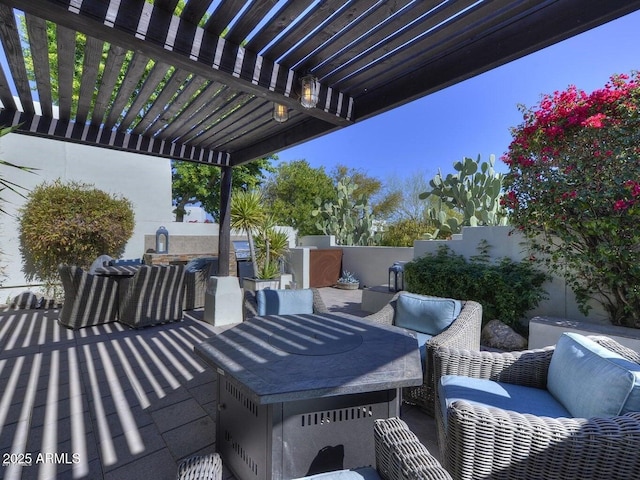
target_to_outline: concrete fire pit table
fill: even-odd
[[[227,467],[241,480],[287,479],[336,469],[375,465],[373,425],[374,420],[399,415],[401,387],[421,385],[423,377],[417,340],[402,329],[377,325],[342,313],[256,317],[233,327],[195,347],[196,353],[218,373],[217,391],[218,409],[216,447]]]

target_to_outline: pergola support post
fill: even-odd
[[[232,179],[232,167],[226,166],[221,168],[220,195],[219,241],[218,254],[218,276],[230,276],[230,270],[231,236],[231,201]]]

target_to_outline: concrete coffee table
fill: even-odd
[[[375,464],[373,426],[374,419],[399,415],[401,387],[421,385],[423,378],[416,338],[399,328],[376,325],[353,316],[341,314],[297,315],[256,317],[229,329],[195,347],[196,353],[218,373],[218,388],[217,449],[226,465],[239,479],[287,479],[325,471]]]

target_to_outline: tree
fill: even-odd
[[[251,259],[254,273],[258,272],[257,258],[254,240],[254,236],[264,222],[266,216],[261,193],[257,190],[237,190],[233,192],[231,200],[231,228],[244,231],[247,235]]]
[[[315,198],[320,198],[323,202],[333,200],[335,196],[335,191],[332,180],[326,173],[323,167],[312,168],[306,160],[298,160],[287,163],[282,163],[276,167],[274,175],[269,178],[263,189],[265,202],[278,224],[291,226],[297,230],[299,236],[311,235],[323,233],[316,227],[316,221],[310,213],[316,208]]]
[[[342,180],[347,180],[357,186],[353,194],[355,198],[362,197],[371,206],[371,210],[374,216],[378,219],[382,219],[389,218],[399,207],[402,200],[402,196],[400,192],[394,190],[390,191],[385,189],[382,182],[378,179],[370,176],[361,169],[350,168],[343,165],[337,165],[332,172],[332,176],[336,187]]]
[[[564,276],[574,292],[582,313],[587,314],[592,300],[602,304],[613,324],[640,328],[640,147],[640,77],[636,71],[631,77],[624,75],[613,76],[604,87],[589,94],[571,85],[567,90],[544,96],[538,105],[530,109],[521,106],[524,122],[512,130],[513,139],[503,159],[510,168],[505,180],[507,192],[503,202],[511,211],[511,220],[528,238],[538,260],[545,263],[550,270]]]
[[[21,253],[23,258],[23,270],[28,281],[38,279],[51,284],[58,278],[57,267],[61,263],[88,268],[95,258],[105,253],[116,258],[121,255],[134,230],[134,214],[130,201],[125,198],[109,194],[96,188],[92,185],[75,182],[64,183],[59,180],[51,183],[44,183],[34,188],[29,194],[26,202],[20,210],[19,232]]]
[[[172,161],[172,193],[176,216],[176,221],[182,222],[186,213],[185,206],[200,203],[205,211],[213,216],[216,222],[219,218],[220,194],[220,167],[181,161]],[[260,159],[233,168],[232,179],[232,189],[253,190],[260,186],[265,178],[265,172],[273,172],[271,161],[278,158],[274,156]]]

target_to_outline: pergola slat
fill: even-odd
[[[138,53],[134,53],[132,60],[129,64],[123,80],[118,91],[115,99],[110,109],[108,117],[104,124],[104,128],[109,130],[117,123],[120,116],[124,114],[127,105],[131,99],[132,95],[144,73],[150,60],[148,57]]]
[[[165,133],[172,138],[182,140],[184,136],[189,136],[189,132],[201,130],[205,127],[206,122],[212,112],[217,112],[234,99],[236,94],[233,90],[223,87],[216,91],[209,86],[207,93],[211,96],[201,108],[182,125],[182,127],[174,131]],[[203,104],[199,102],[200,106]]]
[[[242,16],[235,24],[225,37],[230,42],[240,45],[246,40],[248,34],[256,28],[270,10],[278,3],[277,0],[260,0],[262,1],[252,3]]]
[[[339,0],[328,0],[318,4],[301,19],[288,33],[284,35],[275,43],[269,47],[265,56],[274,59],[279,59],[284,56],[283,64],[292,65],[293,63],[288,55],[284,55],[288,52],[295,46],[297,51],[297,44],[308,38],[311,31],[315,28],[320,25],[338,10],[344,6],[346,2]]]
[[[442,21],[440,17],[430,18],[428,24],[425,24],[424,30],[434,29],[427,35],[420,38],[416,36],[414,42],[406,44],[395,53],[400,58],[421,65],[435,60],[449,53],[454,49],[462,49],[466,48],[483,37],[490,34],[497,29],[504,29],[515,19],[523,15],[531,15],[531,10],[525,5],[514,5],[509,2],[503,2],[503,8],[497,9],[490,13],[480,9],[472,9],[452,20],[447,24],[449,28],[433,28]],[[351,80],[346,80],[342,85],[350,90],[358,92],[365,90],[368,82],[374,78],[378,81],[391,81],[401,75],[402,71],[387,62],[379,62],[368,67],[366,74],[358,75],[356,84]],[[451,30],[468,32],[468,40],[464,42],[459,41],[456,35]]]
[[[308,36],[305,40],[296,46],[295,50],[292,50],[290,55],[284,58],[283,62],[298,70],[298,63],[317,50],[324,50],[328,44],[337,40],[352,22],[361,22],[368,16],[380,8],[384,8],[384,4],[376,0],[356,0],[346,5],[341,14],[335,16],[325,23],[325,25],[312,36]],[[299,69],[305,71],[305,66]]]
[[[158,61],[152,68],[148,75],[144,80],[144,83],[136,95],[135,99],[129,108],[120,124],[119,129],[121,131],[127,130],[132,128],[132,123],[138,118],[145,105],[152,104],[152,97],[163,81],[171,67],[164,63]]]
[[[189,75],[189,73],[183,70],[178,69],[173,72],[169,81],[164,86],[161,92],[154,101],[152,106],[147,111],[143,117],[138,123],[131,133],[140,134],[145,132],[148,127],[152,124],[164,109],[171,99],[180,89]]]
[[[5,51],[9,53],[8,63],[23,111],[30,113],[35,112],[28,78],[21,46],[20,38],[14,15],[12,9],[0,4],[0,38]]]
[[[80,87],[80,91],[76,116],[76,122],[81,124],[85,123],[92,103],[96,81],[98,75],[99,63],[101,59],[103,44],[104,43],[92,37],[87,37],[86,48],[85,46],[82,73],[82,82]]]
[[[249,50],[260,53],[267,58],[274,58],[267,52],[263,52],[264,48],[281,33],[303,12],[313,3],[313,0],[297,0],[294,2],[287,2],[283,8],[277,12],[275,16],[267,22],[262,29],[244,46]]]
[[[349,22],[341,31],[322,44],[320,38],[311,39],[307,44],[313,47],[312,53],[302,48],[287,58],[287,64],[295,65],[298,69],[307,71],[321,63],[325,62],[338,55],[340,51],[347,49],[351,56],[355,56],[354,52],[359,52],[357,45],[362,45],[365,40],[373,35],[387,24],[392,21],[395,15],[411,4],[411,0],[400,0],[392,4],[378,2],[361,14],[357,21]],[[417,13],[419,11],[424,12],[432,2],[424,2],[417,7],[421,10],[411,10]],[[307,60],[304,59],[311,53],[315,54]],[[403,22],[399,20],[398,25],[402,26]]]
[[[330,62],[313,69],[313,73],[321,78],[330,77],[333,84],[339,85],[339,80],[351,74],[379,61],[383,61],[386,53],[400,47],[426,31],[431,27],[439,24],[456,15],[467,15],[469,11],[462,13],[469,8],[480,8],[480,4],[473,0],[465,0],[451,4],[443,4],[440,8],[432,9],[430,5],[421,4],[409,10],[415,16],[427,15],[426,19],[408,26],[406,16],[407,12],[386,22],[383,28],[378,29],[370,35],[358,42],[357,49],[365,53],[358,57],[353,57],[347,53],[340,54],[332,58]],[[381,42],[385,42],[385,48],[381,50],[372,47]]]
[[[216,112],[215,121],[213,122],[209,119],[202,123],[197,131],[194,129],[187,133],[181,138],[187,143],[199,143],[203,141],[203,137],[210,133],[216,133],[220,119],[228,118],[232,116],[237,119],[242,118],[245,113],[239,114],[237,111],[244,107],[248,102],[254,98],[252,95],[246,94],[235,94],[232,98],[228,98],[225,104]]]
[[[51,85],[51,75],[48,54],[48,39],[46,22],[40,18],[29,15],[25,15],[25,19],[29,41],[29,47],[31,52],[36,80],[36,84],[41,108],[44,116],[53,117]]]
[[[153,139],[139,135],[131,135],[120,132],[109,131],[93,126],[53,119],[33,114],[23,113],[6,110],[0,110],[0,124],[11,126],[22,125],[21,132],[37,136],[44,136],[72,142],[109,148],[147,155],[206,164],[222,166],[230,165],[230,157],[228,153],[215,151],[187,145],[177,142],[172,143]]]
[[[73,90],[73,79],[75,71],[75,62],[76,36],[74,31],[63,26],[57,25],[57,30],[56,34],[57,42],[58,68],[58,96],[59,118],[64,121],[69,121],[71,117]]]
[[[17,107],[10,89],[8,81],[3,68],[0,63],[0,101],[2,101],[3,107],[5,109],[17,111]]]
[[[116,85],[127,53],[125,49],[114,45],[110,45],[105,66],[102,76],[98,93],[92,114],[91,123],[94,125],[100,125],[107,116],[107,110],[110,104],[114,92],[117,88]]]
[[[217,82],[209,82],[189,104],[186,108],[182,110],[162,132],[162,137],[170,139],[176,139],[180,137],[180,133],[185,133],[194,126],[198,124],[207,117],[207,106],[224,86]]]
[[[240,12],[245,5],[245,0],[222,0],[221,2],[213,13],[208,19],[203,27],[205,31],[216,37],[221,36],[229,24]]]
[[[209,81],[196,76],[195,76],[190,79],[188,84],[171,103],[166,110],[163,111],[149,127],[146,131],[153,135],[159,130],[164,129],[169,124],[173,125],[176,120],[176,118],[182,109],[186,109],[191,104],[191,100],[200,90],[204,90],[209,83]]]

